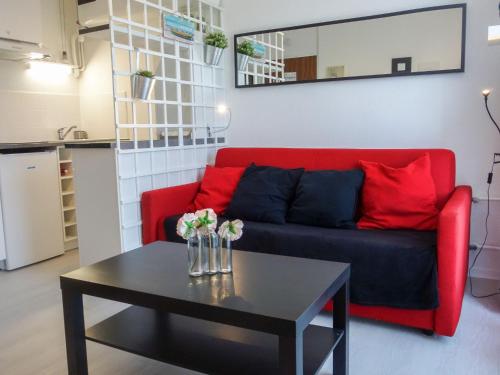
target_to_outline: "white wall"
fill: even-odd
[[[410,147],[445,147],[454,150],[457,156],[458,183],[473,185],[475,196],[486,197],[485,178],[488,172],[493,152],[500,151],[500,137],[489,121],[484,109],[481,91],[486,86],[497,90],[490,98],[492,109],[500,115],[500,75],[497,70],[500,59],[500,47],[487,45],[487,26],[498,21],[498,2],[494,0],[468,1],[468,17],[466,59],[466,73],[333,82],[262,88],[234,89],[234,71],[228,70],[228,100],[233,112],[231,143],[236,146],[361,147],[383,148]],[[276,27],[346,18],[436,5],[434,1],[415,0],[402,2],[395,0],[379,0],[368,2],[349,2],[326,0],[297,1],[275,0],[271,2],[260,0],[251,1],[232,0],[224,2],[226,28],[229,34]],[[500,198],[500,178],[492,190],[492,196]],[[232,55],[227,53],[229,66]]]
[[[357,147],[371,148],[445,147],[453,150],[457,157],[457,183],[472,185],[475,197],[486,197],[486,179],[494,152],[500,152],[500,136],[488,119],[480,92],[485,86],[495,89],[489,101],[493,111],[500,120],[500,45],[487,45],[488,25],[499,24],[497,0],[468,0],[466,63],[466,73],[319,83],[274,87],[234,89],[234,71],[228,70],[228,104],[232,107],[233,118],[230,136],[231,146]],[[227,0],[223,2],[225,9],[225,25],[229,34],[361,16],[436,5],[434,0],[377,0],[369,1],[312,0],[308,1],[288,0]],[[474,205],[472,242],[482,243],[482,227],[486,204]],[[500,168],[491,190],[492,197],[500,198]],[[500,226],[500,219],[490,222],[490,233]],[[500,239],[493,239],[488,245],[500,247]],[[500,260],[500,250],[496,250],[490,259]],[[225,55],[231,68],[232,52]],[[443,1],[438,4],[455,3],[451,1]],[[486,256],[482,262],[490,262]]]
[[[290,58],[310,56],[314,56],[318,55],[318,28],[304,28],[306,29],[292,30],[286,31],[284,36],[284,40],[285,58]]]
[[[79,87],[82,129],[86,130],[89,134],[89,138],[98,139],[115,138],[115,125],[112,80],[111,57],[110,42],[86,36],[84,46],[86,62],[87,65],[85,71],[81,74]]]
[[[0,112],[2,116],[0,123],[0,142],[12,142],[50,140],[57,139],[57,128],[72,125],[78,125],[80,121],[78,91],[78,81],[72,77],[68,77],[56,82],[41,78],[36,79],[28,74],[25,64],[18,62],[0,61]],[[40,0],[42,12],[42,42],[56,59],[60,57],[62,49],[61,33],[59,11],[59,0]]]
[[[319,27],[318,40],[318,78],[330,78],[327,68],[333,66],[345,66],[345,76],[354,76],[384,74],[390,74],[392,70],[392,58],[405,57],[412,57],[412,72],[419,71],[446,69],[459,69],[461,65],[461,44],[462,12],[459,8],[445,10],[408,14],[406,15],[330,25]]]

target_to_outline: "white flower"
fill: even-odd
[[[192,213],[186,213],[178,220],[176,230],[177,228],[177,234],[186,240],[195,236],[197,232],[196,231],[198,223],[197,222],[198,219],[196,215]]]
[[[241,238],[243,233],[243,229],[244,223],[238,219],[233,221],[225,221],[220,227],[218,233],[221,238],[227,239],[231,241],[235,241]]]
[[[199,234],[206,235],[215,231],[217,226],[217,216],[212,208],[209,208],[196,211],[195,214],[197,218],[198,228]]]

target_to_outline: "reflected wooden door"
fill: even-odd
[[[296,81],[313,80],[317,80],[317,56],[303,56],[305,57],[289,58],[285,59],[285,73],[290,72],[296,72]]]

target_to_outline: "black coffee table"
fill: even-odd
[[[333,350],[333,367],[335,375],[348,374],[348,340],[349,264],[240,251],[235,251],[233,256],[234,274],[190,278],[187,273],[187,251],[185,245],[165,242],[157,242],[138,249],[77,270],[61,276],[68,369],[69,374],[87,374],[86,339],[146,357],[189,369],[211,374],[316,374]],[[85,331],[82,294],[90,295],[134,305]],[[333,317],[334,329],[310,325],[311,321],[322,309],[325,304],[333,299],[335,307]]]

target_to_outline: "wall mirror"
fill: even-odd
[[[463,72],[465,64],[465,46],[466,4],[454,4],[357,18],[253,32],[235,35],[235,77],[236,87],[250,87],[339,80],[445,73]]]

